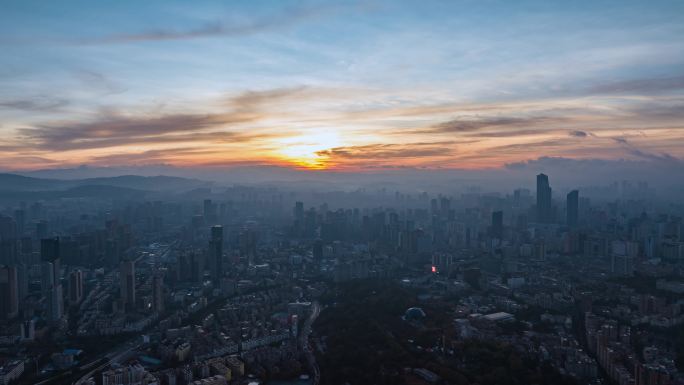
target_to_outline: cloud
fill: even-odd
[[[627,111],[636,118],[660,121],[672,121],[680,125],[684,116],[684,102],[681,98],[672,100],[643,102],[636,106],[629,108]]]
[[[55,167],[60,166],[60,162],[47,157],[31,155],[24,155],[20,154],[16,155],[3,154],[0,157],[0,168],[7,170],[24,169],[38,169],[48,167]]]
[[[235,37],[251,35],[263,32],[287,27],[302,21],[317,17],[338,7],[332,5],[322,6],[303,8],[305,7],[289,8],[268,16],[240,23],[231,23],[220,21],[208,22],[191,29],[158,29],[132,33],[115,34],[106,36],[78,40],[80,44],[114,44],[192,39],[221,36],[226,37]]]
[[[317,152],[316,155],[327,158],[331,160],[360,159],[370,160],[375,159],[381,160],[403,158],[414,158],[446,156],[452,154],[455,149],[452,141],[446,141],[444,142],[423,143],[401,144],[374,144],[358,146],[352,146],[338,147]]]
[[[202,148],[186,147],[172,148],[153,150],[149,150],[141,152],[123,152],[93,157],[89,160],[94,164],[115,165],[148,164],[165,163],[176,160],[182,157],[204,155],[215,155],[220,151]]]
[[[311,93],[312,89],[306,86],[299,86],[295,87],[282,88],[258,91],[248,91],[236,96],[229,98],[228,104],[236,108],[244,110],[251,110],[257,106],[266,106],[270,103],[274,103],[286,99],[291,99],[298,95],[301,96],[307,92]]]
[[[656,153],[648,151],[641,149],[636,146],[630,141],[623,137],[614,137],[610,138],[623,147],[627,152],[629,154],[635,157],[652,161],[668,163],[672,163],[681,164],[682,160],[668,153],[664,152],[660,153]]]
[[[100,72],[89,70],[80,70],[75,73],[75,76],[86,85],[91,88],[104,91],[107,94],[116,94],[124,92],[127,90],[125,87],[115,82]]]
[[[230,98],[228,102],[231,111],[211,114],[201,114],[181,113],[155,116],[139,115],[131,116],[105,112],[94,120],[83,122],[71,122],[49,123],[19,130],[21,142],[39,149],[55,151],[102,148],[126,145],[210,141],[216,143],[244,142],[265,137],[281,136],[286,133],[242,132],[229,130],[246,123],[253,123],[262,119],[267,115],[265,111],[270,103],[296,93],[300,89],[277,89],[268,91],[248,92]]]
[[[611,162],[603,159],[575,159],[563,157],[543,156],[538,158],[516,162],[507,163],[503,166],[507,169],[515,170],[528,168],[531,169],[542,169],[548,167],[554,167],[561,168],[571,166],[581,165],[585,167],[592,167],[601,166]]]
[[[512,155],[516,154],[521,155],[533,153],[548,152],[567,146],[568,143],[567,138],[553,138],[542,140],[532,142],[516,143],[491,147],[486,150],[487,155],[495,157],[498,155]],[[482,157],[482,154],[473,154],[474,157]]]
[[[590,134],[584,131],[578,130],[573,130],[568,133],[568,135],[572,137],[583,138],[589,136]]]
[[[489,138],[507,138],[514,137],[535,135],[544,134],[548,134],[553,133],[554,130],[546,129],[548,130],[532,129],[522,129],[518,130],[511,130],[491,131],[471,133],[467,135],[470,137]]]
[[[164,141],[162,136],[176,133],[187,133],[205,130],[218,125],[250,121],[256,119],[251,116],[190,115],[179,114],[153,117],[105,116],[94,121],[47,125],[20,130],[20,135],[40,148],[51,150],[65,150],[109,147],[127,144],[138,144],[152,138],[151,142]],[[168,135],[167,139],[173,138]]]
[[[534,116],[531,117],[492,117],[476,119],[456,119],[437,124],[429,128],[416,132],[433,133],[467,133],[490,129],[499,129],[495,131],[505,137],[505,131],[501,128],[535,126],[543,124],[555,123],[563,119],[554,117]],[[493,131],[490,135],[494,136]]]
[[[0,108],[28,111],[55,111],[69,104],[68,100],[60,98],[56,98],[45,96],[35,96],[35,97],[24,99],[4,100],[0,100]]]
[[[589,88],[588,93],[593,94],[620,94],[627,93],[648,94],[680,90],[684,89],[684,76],[677,76],[673,77],[653,78],[626,80],[600,84],[593,87]]]

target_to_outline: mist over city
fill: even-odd
[[[0,2],[0,385],[635,385],[684,385],[684,3],[677,1],[288,1],[161,1],[9,0]]]

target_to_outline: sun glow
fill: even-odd
[[[327,162],[328,158],[324,155],[320,155],[319,152],[333,148],[340,147],[342,143],[337,132],[332,131],[328,132],[316,133],[305,135],[301,135],[282,139],[278,143],[283,146],[276,152],[284,159],[300,167],[310,169],[325,169],[329,166]]]

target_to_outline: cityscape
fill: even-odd
[[[391,1],[387,0],[179,1],[6,0],[0,3],[0,385],[684,385],[684,38],[684,4],[680,1]]]
[[[609,186],[616,199],[595,201],[576,189],[566,192],[553,189],[553,176],[539,174],[525,186],[506,193],[488,193],[472,186],[457,195],[362,190],[342,193],[310,193],[251,187],[214,188],[186,186],[187,190],[165,200],[114,199],[120,184],[147,184],[145,176],[102,179],[113,193],[91,192],[87,183],[72,197],[26,202],[24,194],[18,194],[0,215],[2,312],[3,383],[146,384],[189,384],[478,383],[505,383],[510,375],[528,383],[645,384],[678,384],[684,380],[684,228],[682,224],[683,206],[655,202],[648,183],[623,181]],[[13,176],[26,186],[41,180]],[[338,204],[347,201],[372,203],[357,207]]]

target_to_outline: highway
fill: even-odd
[[[134,351],[140,347],[140,344],[135,344],[134,340],[132,340],[122,346],[118,349],[105,355],[105,359],[102,364],[95,367],[88,372],[81,376],[79,380],[74,383],[76,385],[81,385],[91,377],[93,376],[93,374],[103,369],[112,364],[119,364],[127,359],[130,353]]]
[[[301,348],[305,353],[310,372],[313,374],[313,385],[319,385],[320,381],[320,369],[316,361],[315,355],[309,341],[309,337],[312,331],[312,326],[316,319],[320,313],[320,306],[318,302],[312,302],[312,310],[309,316],[305,322],[299,336],[299,343]]]

